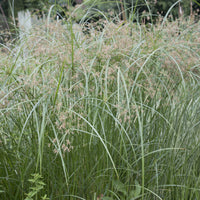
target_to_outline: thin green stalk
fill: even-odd
[[[140,113],[137,105],[136,103],[135,103],[137,118],[139,125],[140,142],[141,150],[142,166],[142,200],[144,199],[145,182],[145,163],[144,156],[145,158],[144,151],[144,145],[143,130],[143,113],[144,111],[142,105],[141,105],[140,109],[141,109]]]
[[[64,62],[63,62],[60,75],[59,78],[58,85],[57,86],[56,93],[54,99],[53,104],[55,107],[55,105],[57,98],[60,86],[63,74],[64,68]]]
[[[71,19],[70,26],[71,40],[71,63],[72,77],[74,76],[74,39],[73,26],[72,21]]]

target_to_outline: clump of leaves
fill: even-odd
[[[133,188],[130,189],[132,190],[128,190],[128,187],[123,183],[119,180],[114,180],[113,182],[113,186],[115,190],[115,194],[121,199],[126,199],[135,200],[139,198],[140,196],[141,198],[141,187],[137,180],[135,180],[135,184]],[[105,196],[101,199],[104,200],[113,200],[113,198],[106,196]]]
[[[26,199],[24,200],[34,200],[34,197],[37,197],[37,194],[43,189],[45,184],[42,180],[42,176],[39,174],[38,173],[30,175],[34,178],[30,179],[29,178],[29,183],[30,181],[33,185],[34,186],[30,187],[30,191],[27,195]],[[46,193],[42,198],[42,200],[48,200],[49,198],[48,199]]]

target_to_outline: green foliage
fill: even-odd
[[[48,6],[49,4],[49,0],[41,0],[43,1],[37,0],[22,0],[24,1],[24,5],[26,9],[27,8],[31,10],[33,9],[37,9],[42,10],[43,8]]]
[[[82,25],[74,26],[69,21],[65,22],[49,20],[48,26],[36,26],[32,28],[31,32],[12,45],[1,47],[0,52],[0,125],[0,199],[16,200],[21,199],[30,199],[39,200],[48,198],[57,200],[70,199],[98,199],[110,200],[121,199],[136,200],[163,199],[168,200],[177,199],[200,200],[200,178],[199,147],[200,139],[199,135],[200,121],[199,109],[200,101],[200,76],[199,23],[186,19],[170,21],[165,20],[165,24],[159,22],[155,25],[149,26],[138,23],[105,22],[105,28],[101,31],[97,31],[91,27],[89,35],[82,34]]]
[[[96,9],[102,12],[109,17],[112,12],[112,17],[116,17],[128,19],[133,20],[138,20],[142,15],[145,10],[147,18],[151,17],[152,20],[157,17],[159,12],[163,17],[172,5],[178,1],[176,0],[157,0],[159,1],[151,0],[148,1],[144,0],[89,0],[85,0],[84,5],[89,9],[88,18],[92,17],[92,16],[97,18],[97,12],[93,10]],[[75,5],[76,0],[23,0],[13,1],[9,0],[3,2],[2,6],[6,14],[7,15],[11,14],[9,4],[12,4],[14,1],[15,12],[26,9],[27,8],[31,10],[36,9],[41,10],[45,9],[46,12],[50,5],[55,4],[59,5],[62,7],[66,7],[68,5]],[[191,14],[191,3],[192,1],[192,11],[197,12],[200,7],[198,1],[192,0],[181,0],[180,4],[184,12],[184,15],[187,16]],[[172,14],[174,18],[178,17],[179,4],[177,4],[170,13]],[[102,15],[99,11],[98,17],[102,18]],[[86,8],[82,9],[82,11]]]
[[[137,180],[135,180],[135,185],[131,187],[128,187],[120,181],[119,180],[115,180],[114,182],[113,180],[113,186],[114,190],[113,192],[118,199],[123,200],[127,199],[131,200],[135,200],[141,197],[141,187]],[[102,200],[115,200],[111,197],[104,196],[103,195]]]
[[[42,180],[42,176],[39,174],[32,174],[32,177],[34,178],[30,179],[29,180],[29,181],[33,186],[28,189],[30,190],[29,193],[28,192],[27,197],[24,199],[27,200],[33,200],[38,198],[33,198],[37,196],[39,192],[43,189],[45,184]],[[47,198],[47,195],[45,195],[40,199],[43,200],[47,200],[50,198]]]
[[[177,0],[171,0],[167,1],[161,0],[157,1],[153,0],[148,1],[144,0],[111,0],[113,1],[105,0],[98,0],[100,1],[92,0],[88,0],[84,2],[91,10],[90,12],[92,12],[92,8],[94,8],[102,12],[104,12],[105,15],[109,16],[109,13],[113,13],[115,14],[111,17],[115,16],[117,16],[122,19],[123,18],[133,20],[137,20],[141,17],[146,16],[146,18],[150,18],[154,20],[154,22],[159,15],[165,16],[166,14],[173,4],[177,3],[175,7],[170,11],[170,13],[174,18],[178,18],[179,16],[179,6],[181,6],[184,13],[184,16],[189,16],[191,13],[191,4],[192,0],[184,0],[180,1],[180,5]],[[193,0],[192,7],[192,11],[195,12],[199,9],[199,4],[194,1]],[[145,12],[145,15],[143,15],[143,12]],[[98,14],[102,17],[100,13]]]

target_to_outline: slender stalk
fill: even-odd
[[[122,0],[120,0],[121,8],[121,19],[125,21],[126,21],[126,17],[125,12],[124,5]]]
[[[64,68],[64,62],[63,62],[60,74],[58,83],[55,95],[53,103],[54,107],[57,99],[60,86],[63,74]]]

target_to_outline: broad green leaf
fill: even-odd
[[[135,189],[130,192],[130,198],[138,197],[140,195],[141,191],[141,187],[137,180],[135,180]]]
[[[117,180],[115,180],[114,182],[113,180],[113,185],[115,189],[119,192],[121,192],[125,195],[127,195],[127,192],[125,186],[121,181]]]

